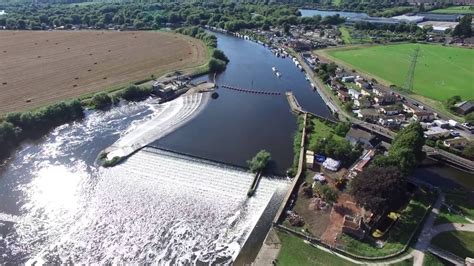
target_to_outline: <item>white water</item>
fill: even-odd
[[[53,241],[31,261],[42,261],[73,262],[77,264],[104,263],[126,263],[195,264],[199,262],[210,263],[230,263],[236,256],[275,192],[287,188],[287,181],[263,178],[255,196],[248,199],[246,194],[253,180],[252,174],[241,170],[232,168],[150,148],[145,148],[132,156],[124,163],[109,169],[101,169],[101,178],[96,187],[96,193],[90,197],[88,206],[84,213],[65,230],[65,234]]]
[[[0,232],[7,234],[0,237],[0,264],[22,264],[26,261],[55,264],[70,262],[89,264],[158,262],[159,264],[230,263],[236,256],[273,194],[287,189],[287,182],[274,179],[263,179],[254,197],[247,201],[246,193],[252,181],[252,176],[246,172],[179,156],[150,153],[155,149],[147,148],[134,154],[122,164],[110,169],[101,168],[93,163],[99,152],[119,139],[123,132],[133,132],[139,125],[155,118],[161,110],[154,99],[127,104],[105,112],[92,112],[83,121],[60,126],[39,142],[25,145],[16,153],[16,157],[2,171],[0,182],[0,212],[16,215],[14,224],[0,224]]]
[[[163,137],[172,132],[196,116],[207,102],[209,98],[209,93],[194,93],[189,95],[185,95],[165,104],[157,105],[157,110],[149,121],[134,125],[126,131],[124,135],[107,150],[108,154],[107,156],[109,160],[116,156],[123,157],[128,155],[154,141]]]

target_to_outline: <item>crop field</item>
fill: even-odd
[[[442,9],[437,9],[429,12],[433,13],[450,14],[474,14],[474,6],[453,6]]]
[[[401,44],[397,45],[375,46],[328,50],[319,53],[323,55],[327,55],[339,63],[358,70],[388,85],[394,84],[400,87],[404,86],[413,57],[415,49],[419,46],[419,51],[413,75],[413,84],[412,93],[420,95],[424,97],[438,101],[444,100],[454,95],[458,95],[465,99],[470,99],[474,98],[474,66],[473,62],[474,54],[474,50],[462,48],[447,47],[436,45],[410,44]]]
[[[203,65],[207,62],[207,49],[201,41],[186,36],[162,32],[122,32],[100,31],[53,31],[49,32],[25,31],[0,31],[0,114],[13,111],[21,111],[119,86],[126,85],[135,81],[148,78],[153,74],[157,76],[176,70],[189,69]]]

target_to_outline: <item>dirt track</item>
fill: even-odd
[[[33,31],[0,31],[0,114],[13,111],[21,111],[102,90],[115,86],[122,85],[148,77],[152,74],[158,75],[175,70],[198,66],[205,63],[207,50],[202,42],[188,37],[171,33],[155,32],[70,31],[37,32]]]

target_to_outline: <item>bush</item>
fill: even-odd
[[[223,61],[227,63],[229,62],[229,61],[228,57],[224,54],[224,52],[218,49],[214,49],[212,55],[212,57]]]
[[[247,161],[248,164],[251,171],[255,173],[259,171],[263,171],[269,161],[270,161],[271,157],[270,153],[264,150],[260,150],[252,159],[252,160]]]
[[[35,139],[40,137],[55,127],[81,118],[84,116],[83,109],[79,101],[75,100],[70,102],[63,102],[38,109],[39,110],[22,113],[11,113],[6,115],[3,122],[0,123],[0,158],[4,158],[22,141],[28,139]]]
[[[218,73],[224,71],[226,68],[226,63],[223,61],[219,59],[211,58],[209,62],[209,71],[212,73]]]
[[[112,103],[112,99],[111,98],[108,94],[104,93],[99,93],[95,95],[94,96],[91,101],[91,103],[94,107],[96,109],[100,109],[102,110],[109,107]]]
[[[138,101],[150,96],[151,92],[152,92],[152,88],[141,88],[134,85],[132,85],[128,87],[120,94],[120,97],[128,101]]]

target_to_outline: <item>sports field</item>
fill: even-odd
[[[434,11],[430,11],[430,13],[451,14],[474,14],[474,6],[452,6],[447,8],[432,10]]]
[[[172,33],[144,31],[136,32],[86,31],[0,31],[0,114],[13,111],[21,111],[96,92],[113,87],[125,85],[142,79],[149,78],[153,74],[158,76],[174,70],[189,68],[203,65],[207,63],[207,49],[202,41],[185,36]]]
[[[446,47],[438,45],[414,44],[400,44],[398,45],[375,46],[336,50],[327,50],[322,52],[323,55],[328,55],[340,63],[344,64],[349,67],[354,68],[383,82],[389,85],[393,84],[403,88],[412,61],[415,49],[420,47],[413,75],[413,93],[432,99],[439,101],[444,100],[454,95],[458,95],[465,99],[470,99],[474,98],[474,50],[462,48]]]

